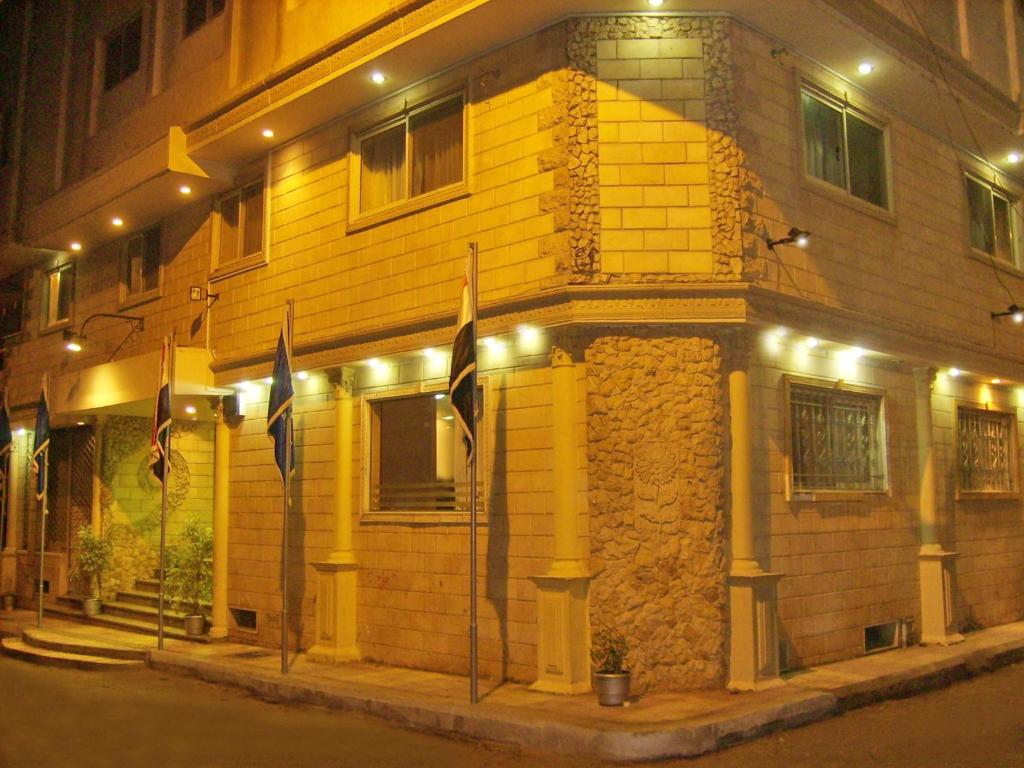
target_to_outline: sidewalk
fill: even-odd
[[[496,686],[481,680],[481,704],[468,704],[468,678],[357,662],[335,667],[311,663],[301,654],[292,657],[290,674],[281,676],[278,651],[228,642],[203,645],[168,639],[162,652],[155,649],[155,638],[45,617],[44,629],[79,639],[150,650],[147,663],[155,669],[190,674],[212,682],[242,687],[272,701],[309,703],[370,713],[407,726],[472,738],[511,742],[538,750],[591,755],[605,760],[628,761],[699,755],[765,733],[833,716],[842,711],[886,698],[908,695],[1024,659],[1024,621],[976,632],[956,647],[911,647],[806,670],[787,676],[785,685],[761,692],[705,691],[647,695],[625,708],[600,708],[594,695],[560,696],[531,692],[526,686],[508,683]],[[35,626],[35,614],[26,610],[0,615],[0,636],[19,635],[22,628]]]

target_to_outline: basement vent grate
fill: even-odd
[[[230,608],[235,625],[238,629],[256,631],[257,629],[257,613],[255,610],[239,608]]]
[[[869,654],[899,647],[900,641],[899,621],[893,621],[864,628],[864,653]]]

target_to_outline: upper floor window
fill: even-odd
[[[1017,475],[1017,421],[1015,412],[973,407],[958,404],[956,413],[957,421],[958,492],[961,497],[971,494],[1016,494],[1018,490]]]
[[[158,288],[161,262],[160,227],[155,227],[129,238],[123,244],[124,286],[124,296],[126,300],[142,296]]]
[[[74,292],[74,276],[73,265],[67,264],[46,273],[44,288],[43,315],[44,326],[49,327],[68,321],[70,317]]]
[[[461,94],[408,111],[399,117],[376,126],[355,136],[358,199],[357,214],[373,212],[453,185],[464,180],[464,135],[463,98]]]
[[[842,102],[804,88],[801,93],[804,136],[805,171],[809,175],[832,185],[859,199],[883,208],[889,208],[884,129],[880,126]]]
[[[1016,264],[1018,258],[1014,224],[1011,210],[1014,204],[1006,195],[992,186],[972,176],[966,176],[970,244],[973,248],[1012,264]]]
[[[184,36],[190,35],[224,10],[225,6],[225,0],[185,0]]]
[[[15,130],[14,109],[9,105],[5,105],[0,111],[0,167],[8,165],[12,162],[14,153],[14,134]]]
[[[19,272],[0,280],[0,370],[3,370],[6,351],[9,347],[9,341],[22,331],[23,312],[24,282],[25,276],[24,272]]]
[[[240,269],[262,262],[264,245],[264,182],[260,180],[236,190],[222,197],[219,203],[219,240],[216,250],[215,270],[227,270]]]
[[[883,403],[881,394],[838,382],[831,386],[790,381],[788,386],[791,487],[794,492],[837,491],[879,492],[886,490],[886,470]]]
[[[104,88],[109,91],[139,70],[141,55],[142,29],[142,16],[138,15],[113,31],[105,40]]]

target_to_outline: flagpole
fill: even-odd
[[[479,450],[479,441],[477,431],[477,401],[476,372],[471,378],[471,408],[473,447],[470,464],[470,651],[470,697],[473,704],[478,703],[478,636],[477,613],[477,469]],[[478,267],[478,243],[470,242],[472,334],[470,342],[475,357],[477,341],[477,321],[478,289],[477,285]]]
[[[175,331],[172,330],[167,350],[168,399],[171,422],[168,426],[164,439],[163,474],[161,485],[161,506],[160,529],[159,562],[158,617],[158,649],[163,651],[164,645],[165,581],[166,575],[166,537],[168,501],[168,487],[171,475],[171,437],[173,421],[173,393],[175,370]],[[159,413],[159,402],[155,407],[155,412]],[[158,386],[157,399],[162,395]],[[157,433],[157,441],[161,437]]]
[[[283,504],[282,559],[282,611],[281,634],[281,674],[288,674],[288,552],[289,540],[288,533],[291,479],[292,446],[293,432],[292,409],[290,405],[285,412],[285,454],[283,488],[284,499]],[[291,364],[290,360],[293,340],[294,301],[287,300],[287,357],[289,358],[288,375],[291,376]]]
[[[45,544],[46,524],[48,513],[48,506],[47,502],[48,492],[48,446],[40,458],[40,468],[44,473],[41,504],[40,527],[40,556],[38,590],[37,627],[42,627],[43,611],[44,568],[45,554]]]

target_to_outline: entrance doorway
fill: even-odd
[[[52,430],[50,438],[48,490],[47,498],[48,508],[46,538],[48,552],[63,552],[66,558],[66,565],[69,576],[69,591],[75,591],[71,583],[70,575],[73,571],[75,562],[76,533],[81,526],[91,524],[93,472],[95,459],[95,438],[92,426],[79,426],[72,428]]]

